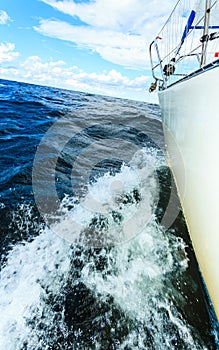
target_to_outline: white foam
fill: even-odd
[[[169,323],[176,326],[181,337],[191,349],[201,349],[194,342],[190,328],[178,313],[174,304],[170,305],[168,293],[166,289],[173,273],[177,274],[186,269],[187,263],[185,248],[183,241],[166,232],[156,223],[154,215],[154,206],[159,190],[154,170],[165,162],[155,153],[141,150],[133,159],[129,166],[123,166],[120,173],[114,175],[106,174],[90,185],[88,193],[80,204],[75,204],[75,199],[65,198],[60,209],[62,215],[57,223],[52,225],[52,230],[46,228],[31,242],[16,245],[9,254],[7,263],[2,270],[0,288],[1,299],[0,304],[0,343],[2,349],[13,350],[20,350],[25,341],[28,345],[28,349],[46,348],[45,344],[39,344],[39,339],[36,335],[36,329],[26,321],[44,315],[44,322],[51,325],[53,318],[53,312],[48,307],[44,299],[45,288],[54,294],[60,295],[68,278],[72,251],[67,241],[55,235],[54,231],[68,240],[77,239],[86,231],[93,217],[99,213],[107,217],[108,225],[102,232],[108,236],[115,245],[106,251],[104,244],[109,242],[104,237],[101,254],[108,257],[107,275],[93,268],[92,259],[84,261],[81,278],[84,284],[94,292],[98,298],[105,300],[107,295],[111,295],[116,305],[124,311],[138,326],[138,331],[131,330],[121,346],[124,350],[126,345],[134,349],[145,348],[145,329],[146,325],[154,337],[154,345],[157,350],[167,348],[172,336],[165,327],[165,320],[161,312],[164,308],[169,317]],[[132,201],[125,204],[119,200],[124,195],[134,190],[138,188],[141,198],[140,203]],[[119,224],[112,217],[112,210],[120,213],[123,219]],[[60,326],[65,332],[64,316],[60,321]],[[66,210],[67,205],[74,203],[74,209]],[[55,344],[57,335],[53,334]],[[178,254],[181,250],[185,254]],[[101,346],[96,344],[97,350]]]
[[[50,230],[46,229],[30,243],[16,245],[9,255],[7,265],[1,270],[0,292],[1,296],[0,309],[1,320],[0,321],[0,339],[1,349],[13,350],[18,349],[22,349],[23,342],[34,335],[31,330],[27,325],[26,320],[33,317],[32,311],[37,305],[40,309],[40,301],[44,292],[43,286],[44,284],[55,292],[61,291],[64,281],[67,277],[69,265],[69,246],[66,242],[55,235]]]

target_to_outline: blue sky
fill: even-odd
[[[0,0],[0,78],[58,87],[87,92],[153,102],[157,102],[156,94],[148,94],[148,88],[152,79],[150,75],[150,66],[148,52],[148,46],[163,24],[176,1],[170,0],[163,2],[159,0],[95,0],[91,1],[69,0]]]

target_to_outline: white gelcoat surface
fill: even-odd
[[[179,83],[159,93],[159,100],[164,118],[164,131],[170,165],[173,171],[186,220],[198,262],[205,281],[218,318],[219,318],[219,226],[218,221],[219,215],[218,211],[219,205],[219,110],[218,102],[219,98],[219,66]]]

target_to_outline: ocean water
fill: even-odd
[[[0,350],[89,349],[122,349],[126,350],[143,349],[154,350],[177,349],[218,349],[218,326],[200,274],[188,234],[172,176],[165,159],[165,150],[160,111],[157,105],[15,82],[0,79],[0,138],[1,146],[0,169],[0,204],[1,226],[0,247],[1,257],[0,302]]]

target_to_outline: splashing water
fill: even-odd
[[[113,174],[108,173],[89,184],[88,193],[81,199],[64,197],[57,222],[40,230],[40,234],[29,242],[23,242],[13,247],[1,272],[0,337],[1,348],[9,350],[32,349],[144,349],[205,349],[199,335],[185,320],[180,312],[179,302],[183,303],[184,296],[174,287],[173,280],[183,280],[188,263],[184,242],[171,231],[165,231],[156,220],[155,211],[159,195],[159,186],[155,170],[165,165],[163,158],[155,151],[143,150],[136,154],[129,165],[123,165],[119,173]],[[68,239],[72,242],[73,236],[75,243],[70,245]]]

